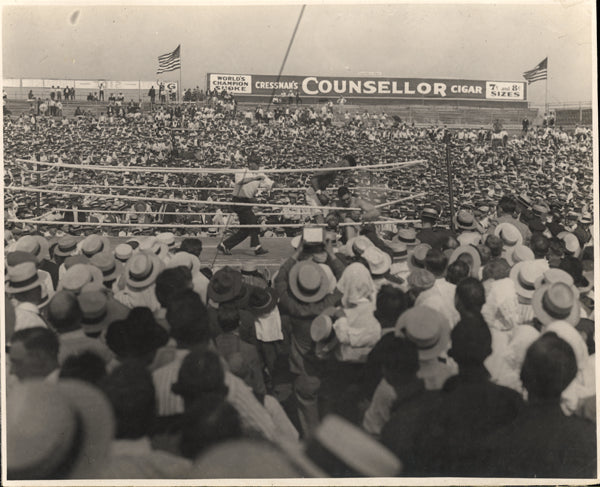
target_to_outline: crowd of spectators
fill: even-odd
[[[352,123],[325,124],[325,116],[309,106],[257,121],[254,112],[231,112],[214,106],[159,109],[151,114],[131,113],[120,117],[5,119],[5,219],[55,216],[58,225],[8,223],[5,231],[5,318],[7,339],[7,470],[9,480],[456,476],[458,477],[596,478],[595,344],[591,142],[589,133],[577,139],[558,129],[533,130],[494,145],[476,130],[414,127],[384,116],[358,116]],[[177,226],[196,217],[187,214],[170,221],[173,231],[79,228],[59,223],[64,220],[83,223],[81,209],[95,209],[96,224],[108,218],[162,223],[169,213],[151,200],[158,195],[227,202],[232,176],[226,169],[244,165],[250,152],[265,168],[318,167],[350,153],[358,165],[425,159],[424,165],[387,171],[340,173],[331,200],[347,192],[339,187],[384,187],[376,192],[364,192],[376,204],[395,200],[404,194],[426,193],[425,197],[382,208],[382,214],[396,219],[386,226],[356,221],[361,234],[344,241],[335,211],[326,215],[327,228],[320,238],[296,236],[276,273],[248,261],[241,268],[214,268],[203,257],[203,235],[215,221],[202,221],[198,234]],[[96,172],[39,165],[35,174],[35,161],[132,168],[223,168],[223,174]],[[302,205],[306,174],[269,175]],[[11,189],[11,185],[77,190],[77,196],[43,193],[38,213],[34,195]],[[446,185],[446,142],[452,160],[456,210],[451,218]],[[260,202],[289,202],[274,186]],[[292,210],[285,218],[308,222],[312,213]],[[172,204],[181,211],[200,211],[210,205]],[[106,234],[119,230],[124,238],[111,243]],[[132,205],[123,195],[143,198]],[[419,223],[396,221],[405,216]]]
[[[127,221],[126,212],[135,202],[119,199],[120,195],[141,197],[140,205],[158,214],[162,204],[154,198],[182,198],[195,201],[227,201],[233,177],[226,170],[239,165],[249,152],[261,156],[264,168],[308,168],[306,173],[275,175],[275,188],[259,197],[259,203],[304,204],[302,189],[310,168],[328,164],[344,154],[353,154],[359,166],[419,159],[426,163],[405,169],[341,173],[337,184],[353,187],[372,187],[360,193],[378,205],[406,195],[425,192],[425,196],[384,208],[383,215],[416,219],[426,201],[438,201],[442,209],[441,223],[450,224],[445,141],[449,133],[456,210],[463,208],[488,216],[493,201],[503,194],[526,192],[535,201],[543,201],[557,217],[565,217],[568,211],[580,211],[585,204],[591,211],[592,165],[591,133],[587,129],[576,137],[558,128],[535,128],[512,137],[506,144],[493,144],[491,130],[411,126],[384,114],[358,114],[338,123],[327,123],[330,109],[279,107],[269,110],[238,109],[220,100],[215,106],[198,107],[194,105],[160,107],[149,113],[118,106],[98,116],[84,115],[73,118],[22,116],[5,119],[5,187],[39,185],[43,188],[82,193],[74,195],[41,193],[38,209],[37,197],[31,193],[7,191],[8,203],[20,218],[38,217],[59,207],[99,211],[92,221]],[[108,172],[39,166],[40,175],[33,173],[34,165],[20,162],[16,158],[70,164],[113,166],[121,172]],[[173,212],[216,212],[218,205],[184,204],[172,205]],[[166,223],[211,223],[210,219],[194,215],[170,215]],[[159,171],[162,166],[188,168],[196,173],[164,174]],[[275,226],[282,222],[281,215],[264,215],[268,224]],[[223,168],[223,174],[201,174],[201,168]],[[127,167],[148,167],[158,172],[128,172]],[[105,230],[116,234],[127,229],[113,227]],[[80,221],[86,221],[90,213],[79,212]],[[107,195],[96,199],[87,197],[85,193]],[[65,212],[56,212],[52,219],[61,219]],[[101,209],[125,212],[103,214]]]

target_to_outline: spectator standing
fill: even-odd
[[[522,408],[522,397],[513,390],[493,384],[489,379],[489,374],[482,363],[491,351],[491,337],[488,327],[480,316],[471,315],[462,319],[451,332],[451,347],[449,354],[459,365],[459,374],[447,380],[443,387],[440,402],[420,417],[415,447],[416,469],[420,475],[460,476],[481,474],[486,468],[481,461],[482,446],[486,444],[486,437],[515,420]]]
[[[150,437],[156,418],[156,406],[154,385],[150,373],[142,363],[133,361],[119,366],[102,382],[102,388],[111,403],[116,418],[116,436],[111,445],[109,457],[102,477],[109,479],[163,479],[185,478],[191,466],[189,460],[163,451],[152,449]]]
[[[597,469],[595,425],[591,422],[574,416],[568,417],[563,414],[560,405],[561,394],[577,374],[577,365],[574,353],[569,344],[552,332],[541,337],[531,345],[527,351],[521,372],[521,378],[528,393],[527,407],[520,412],[515,421],[494,433],[488,440],[488,460],[489,469],[485,475],[498,475],[514,477],[557,478],[590,478],[596,476]]]
[[[154,106],[155,103],[156,91],[153,84],[149,90],[148,95],[150,98],[151,106]]]
[[[57,382],[60,370],[58,361],[59,341],[55,333],[46,327],[32,327],[15,332],[11,338],[9,354],[9,373],[18,381],[24,381],[34,379],[41,379],[47,382]]]

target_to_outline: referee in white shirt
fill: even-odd
[[[260,186],[267,176],[256,172],[259,168],[260,158],[254,154],[247,157],[248,169],[235,174],[235,185],[233,191],[233,204],[232,209],[237,215],[241,225],[249,224],[256,225],[258,220],[252,209],[252,206],[239,206],[234,203],[253,203]],[[261,246],[259,238],[259,227],[254,228],[240,228],[232,235],[217,246],[218,250],[227,255],[231,255],[231,249],[241,243],[249,236],[251,240],[250,244],[256,255],[262,255],[269,252]]]

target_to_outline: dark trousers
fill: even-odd
[[[252,248],[260,245],[258,228],[240,228],[237,232],[232,235],[223,242],[224,245],[228,250],[233,248],[242,242],[249,236],[251,240],[250,244]],[[232,209],[238,216],[240,224],[258,224],[258,219],[252,210],[252,206],[239,206],[235,205],[236,202],[251,203],[251,200],[247,198],[233,197],[233,205]]]

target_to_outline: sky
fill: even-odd
[[[548,55],[549,61],[548,102],[592,102],[595,55],[595,5],[592,1],[563,0],[547,3],[423,4],[419,3],[359,4],[307,4],[283,72],[289,75],[352,76],[376,72],[385,77],[452,78],[480,80],[523,80],[522,73],[533,68]],[[206,72],[248,74],[278,74],[301,9],[299,4],[243,5],[116,5],[86,6],[84,2],[66,4],[61,6],[37,5],[2,6],[2,65],[4,78],[108,79],[126,81],[156,79],[157,57],[181,45],[183,87],[206,86]],[[544,104],[545,82],[540,81],[528,87],[528,99],[535,104]],[[179,80],[179,71],[163,74],[162,80]]]

